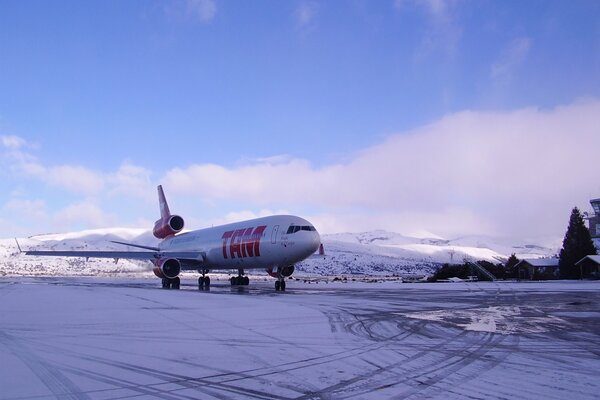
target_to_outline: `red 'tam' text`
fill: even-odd
[[[228,257],[227,247],[229,247],[229,255],[232,259],[237,257],[241,258],[248,257],[256,257],[260,256],[260,241],[267,226],[259,226],[255,228],[252,227],[229,231],[225,232],[222,237],[223,243],[222,249],[224,258],[227,259]]]

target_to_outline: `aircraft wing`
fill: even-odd
[[[69,257],[98,258],[123,259],[150,260],[149,261],[167,258],[174,258],[183,261],[188,261],[197,263],[201,263],[205,262],[206,256],[205,252],[198,251],[176,252],[144,251],[25,251],[25,255],[42,256]]]
[[[128,251],[25,251],[25,255],[42,256],[71,257],[98,258],[127,259],[150,260],[156,259],[160,253],[156,252]]]

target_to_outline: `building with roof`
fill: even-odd
[[[539,258],[537,259],[522,259],[515,267],[517,270],[519,279],[526,280],[544,280],[559,279],[559,258]]]
[[[600,198],[596,199],[589,200],[593,210],[593,214],[586,213],[586,218],[589,222],[589,228],[590,234],[593,239],[600,239]]]
[[[575,266],[579,268],[581,279],[600,279],[600,255],[588,255],[576,263]]]

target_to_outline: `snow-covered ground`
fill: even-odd
[[[290,282],[286,293],[276,293],[270,283],[254,282],[248,287],[233,288],[217,280],[209,292],[197,291],[192,280],[185,281],[181,291],[159,289],[155,279],[75,278],[0,278],[0,399],[113,399],[117,398],[216,399],[383,399],[453,399],[596,399],[600,389],[600,353],[596,345],[600,340],[600,282],[484,283],[411,284],[395,282],[379,283],[314,283]]]
[[[523,244],[485,237],[465,237],[449,240],[438,238],[419,238],[383,231],[374,231],[362,233],[323,235],[322,240],[328,257],[324,259],[309,259],[297,265],[297,273],[307,275],[418,275],[429,275],[443,263],[462,263],[464,259],[498,262],[506,259],[515,252],[518,258],[534,258],[552,256],[558,250],[533,244]],[[90,259],[87,263],[84,259],[60,258],[39,258],[20,255],[14,239],[0,240],[0,275],[13,275],[109,276],[140,273],[151,269],[149,263],[123,260],[115,265],[112,260]],[[137,229],[113,228],[60,234],[42,235],[20,239],[21,246],[26,249],[63,250],[124,250],[123,245],[113,244],[111,240],[126,241],[155,246],[158,241],[148,231]]]

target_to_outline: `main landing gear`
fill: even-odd
[[[239,276],[237,277],[232,277],[230,278],[230,282],[232,286],[245,286],[249,285],[249,278],[245,276]]]
[[[241,268],[237,271],[239,272],[237,277],[232,277],[230,278],[230,282],[232,286],[245,286],[249,285],[249,279],[247,276],[243,276],[244,272]]]
[[[162,278],[162,288],[167,289],[180,289],[180,280],[179,276],[174,278]]]
[[[208,289],[210,288],[210,277],[206,276],[202,276],[198,278],[198,286],[199,290]]]
[[[205,290],[203,289],[209,290],[210,288],[210,277],[205,275],[208,273],[208,270],[199,270],[199,271],[202,275],[202,276],[198,278],[198,289],[201,290]]]
[[[275,290],[278,291],[285,291],[286,287],[286,284],[284,278],[279,278],[275,283]]]

